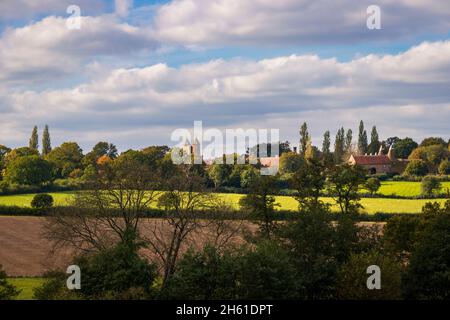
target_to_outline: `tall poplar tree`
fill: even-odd
[[[49,130],[48,125],[45,125],[44,132],[43,130],[42,145],[42,155],[47,155],[51,150],[51,144]]]
[[[34,150],[38,150],[38,137],[37,126],[34,126],[31,136],[29,140],[29,148]]]
[[[379,136],[375,125],[372,127],[371,136],[371,141],[369,147],[369,153],[371,154],[378,153],[379,149],[381,144],[379,140]]]
[[[358,144],[358,153],[362,155],[366,154],[368,152],[368,148],[367,133],[365,129],[364,128],[364,124],[362,120],[361,119],[359,127]]]
[[[341,127],[338,131],[336,135],[335,141],[334,152],[334,160],[336,164],[340,164],[342,162],[342,158],[344,154],[345,135],[345,131],[343,127]]]
[[[305,154],[308,142],[310,137],[309,136],[307,125],[307,124],[308,123],[304,122],[301,127],[300,130],[300,150],[301,154]]]

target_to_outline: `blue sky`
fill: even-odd
[[[261,0],[179,0],[175,1],[85,0],[8,0],[0,2],[0,116],[0,143],[13,147],[26,145],[32,126],[49,124],[54,146],[66,141],[78,141],[86,152],[100,139],[116,143],[120,149],[141,148],[153,144],[171,144],[170,135],[176,128],[192,128],[194,120],[202,120],[205,127],[230,128],[279,128],[281,137],[297,143],[299,126],[304,121],[309,122],[314,144],[320,145],[323,132],[328,129],[334,134],[340,126],[356,130],[360,118],[365,121],[369,130],[372,125],[377,125],[381,137],[408,136],[418,140],[431,135],[439,135],[449,139],[448,124],[450,117],[450,3],[445,0],[380,0],[376,1],[288,0],[277,1]],[[66,8],[71,4],[79,5],[82,14],[81,29],[68,30]],[[377,4],[381,11],[381,30],[369,30],[366,26],[367,6]]]

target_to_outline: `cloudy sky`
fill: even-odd
[[[154,144],[170,144],[170,133],[177,128],[192,128],[194,120],[202,120],[204,127],[229,128],[280,128],[280,138],[298,142],[298,128],[303,121],[308,122],[314,143],[320,145],[324,130],[331,130],[333,136],[340,125],[356,131],[359,120],[363,119],[368,127],[377,125],[381,138],[392,136],[409,136],[419,140],[426,136],[442,136],[449,139],[450,107],[450,1],[445,0],[201,0],[143,1],[133,0],[0,0],[0,144],[14,147],[26,145],[33,125],[50,125],[53,147],[65,141],[77,141],[86,152],[99,140],[114,142],[120,149],[139,148]],[[369,30],[366,25],[368,5],[377,4],[381,10],[381,30]],[[71,20],[66,8],[76,4],[81,10],[80,29],[69,28]]]

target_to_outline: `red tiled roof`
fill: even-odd
[[[361,165],[388,165],[392,163],[388,156],[384,155],[353,155],[354,161],[355,159],[356,164]]]

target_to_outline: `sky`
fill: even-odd
[[[98,141],[112,142],[122,151],[132,148],[139,149],[151,145],[173,144],[171,134],[175,129],[193,127],[195,121],[202,121],[204,128],[280,129],[280,139],[298,143],[300,124],[307,121],[314,145],[321,146],[324,131],[330,130],[332,137],[340,127],[351,128],[356,136],[359,120],[364,120],[368,132],[376,124],[381,140],[391,136],[410,137],[418,141],[430,135],[450,139],[450,1],[446,0],[201,0],[146,1],[140,0],[0,0],[0,144],[12,147],[26,146],[33,126],[38,125],[40,134],[45,124],[49,124],[53,147],[67,141],[77,141],[86,153]],[[369,29],[366,21],[373,16],[367,9],[371,4],[380,7],[380,29]],[[77,5],[82,15],[78,20],[67,10],[70,5]],[[73,28],[75,22],[79,22],[79,28]]]

